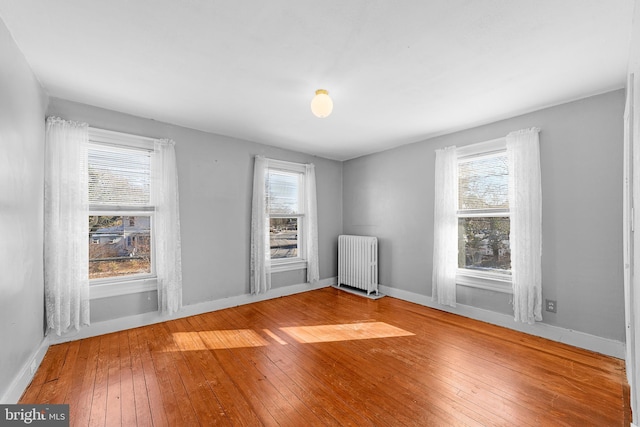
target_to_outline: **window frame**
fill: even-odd
[[[290,162],[280,160],[268,159],[267,166],[265,172],[265,180],[268,181],[268,176],[271,170],[283,172],[289,174],[296,174],[298,177],[298,213],[294,214],[284,214],[267,212],[268,224],[272,218],[297,218],[298,238],[297,237],[298,248],[296,257],[282,258],[270,258],[272,272],[279,272],[303,269],[307,268],[305,232],[307,224],[306,199],[305,189],[306,171],[306,165],[300,163]],[[265,199],[269,196],[265,187]],[[270,234],[270,224],[266,232]]]
[[[150,216],[150,272],[106,278],[89,279],[90,299],[95,299],[144,292],[157,290],[157,278],[155,266],[155,232],[154,221],[155,211],[152,195],[148,206],[129,206],[125,205],[115,206],[89,205],[89,211],[88,216],[120,216],[124,217],[131,216]],[[103,148],[108,147],[138,150],[151,153],[150,166],[151,174],[153,174],[154,162],[152,155],[154,151],[154,139],[146,137],[89,127],[87,154],[93,145]]]
[[[474,270],[456,267],[456,284],[458,285],[477,288],[499,292],[513,294],[511,271],[504,273]],[[501,155],[506,152],[506,138],[500,138],[456,148],[456,152],[458,165],[462,162],[489,156]],[[461,211],[456,200],[456,216],[459,220],[461,218],[478,217],[511,217],[510,209],[482,209]]]

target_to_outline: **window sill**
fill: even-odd
[[[512,294],[513,292],[511,277],[510,276],[504,277],[496,277],[495,275],[483,274],[480,273],[476,274],[465,272],[463,273],[459,271],[456,277],[456,283],[457,285],[483,289],[503,293]]]
[[[274,263],[272,260],[271,267],[271,272],[274,273],[289,271],[303,269],[307,268],[307,262],[303,260],[298,260],[294,261],[280,262]]]
[[[157,280],[154,276],[145,278],[122,281],[102,282],[98,284],[90,284],[90,300],[145,292],[157,290]]]

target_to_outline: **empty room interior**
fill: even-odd
[[[640,265],[633,225],[640,223],[640,123],[640,2],[636,0],[487,0],[270,2],[182,0],[91,1],[0,0],[0,343],[0,404],[10,405],[0,417],[23,416],[34,405],[66,405],[69,425],[640,425],[640,289],[634,271]]]

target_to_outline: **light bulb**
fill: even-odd
[[[333,107],[333,103],[331,99],[328,94],[328,91],[323,89],[318,89],[314,97],[311,102],[311,110],[315,116],[320,118],[324,118],[330,115],[332,111]]]

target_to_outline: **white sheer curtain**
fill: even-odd
[[[154,162],[151,195],[152,193],[152,202],[155,206],[154,228],[155,264],[158,287],[158,304],[160,313],[172,314],[182,309],[182,277],[179,208],[178,181],[175,150],[175,141],[163,139],[154,141]]]
[[[456,211],[458,192],[458,172],[456,146],[436,150],[435,175],[434,224],[433,274],[432,279],[432,299],[440,304],[456,307],[456,278],[458,247],[458,228]]]
[[[262,156],[255,156],[252,207],[251,236],[251,272],[250,270],[251,293],[256,294],[268,291],[271,287],[271,270],[270,253],[269,230],[269,219],[267,213],[267,204],[265,190],[265,179],[268,165],[268,161]]]
[[[315,166],[312,164],[305,164],[305,190],[306,204],[305,209],[306,221],[304,225],[305,229],[305,235],[307,267],[307,283],[315,283],[319,281],[318,243],[317,208]]]
[[[506,138],[509,173],[509,206],[511,214],[510,225],[511,267],[512,272],[514,316],[516,321],[531,323],[542,320],[541,307],[541,252],[542,240],[541,236],[542,212],[540,154],[538,128],[529,128],[510,133]]]
[[[84,325],[89,325],[88,248],[88,183],[87,160],[88,127],[87,123],[77,123],[50,116],[46,123],[45,206],[44,232],[45,298],[47,328],[59,335],[79,329]]]

